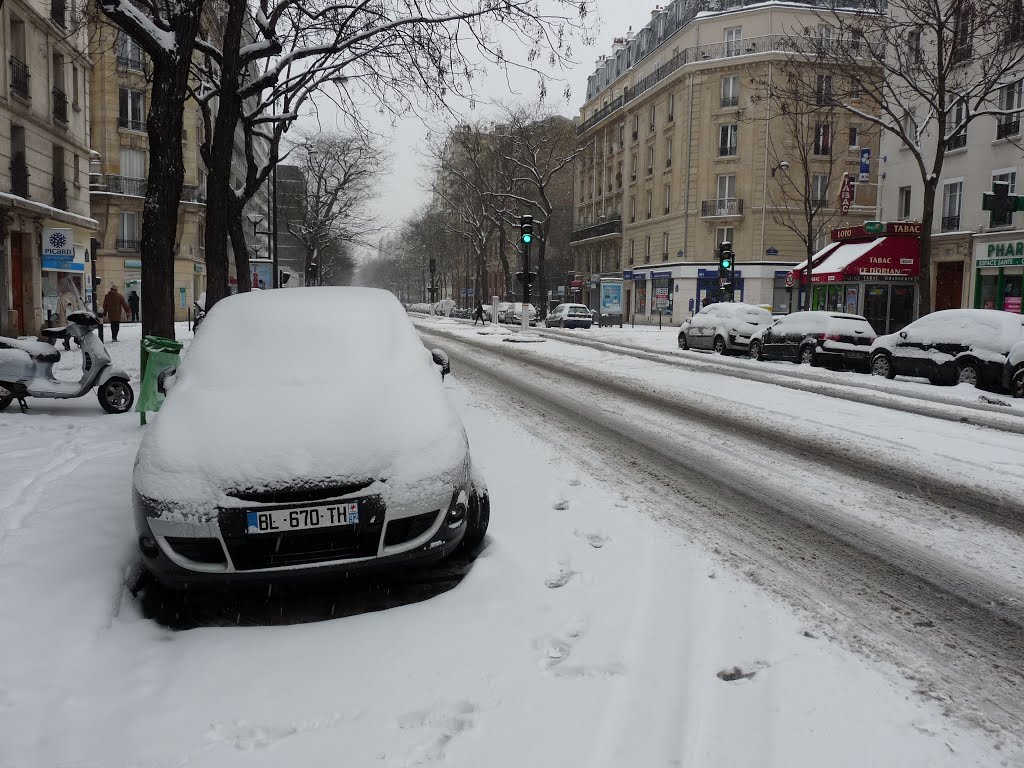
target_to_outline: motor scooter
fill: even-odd
[[[113,366],[111,358],[104,345],[95,332],[102,322],[89,310],[78,310],[69,314],[67,327],[60,328],[47,328],[42,330],[43,337],[53,340],[72,338],[80,344],[82,355],[82,376],[78,382],[58,380],[52,373],[53,366],[61,360],[61,354],[54,346],[37,340],[0,337],[0,412],[16,398],[23,413],[29,408],[24,400],[28,397],[59,399],[79,398],[95,387],[101,407],[109,413],[125,413],[132,407],[135,397],[128,373]]]

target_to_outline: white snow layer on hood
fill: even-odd
[[[970,347],[977,355],[982,349],[1004,355],[1019,341],[1024,340],[1024,318],[1016,314],[990,309],[955,309],[937,311],[921,318],[903,329],[909,342],[925,344],[958,343]],[[879,337],[875,343],[876,347],[893,348],[903,339],[897,333]]]
[[[385,291],[361,288],[297,288],[235,295],[219,302],[208,315],[180,366],[174,387],[143,439],[136,462],[135,487],[146,498],[172,502],[180,510],[211,511],[214,506],[239,506],[244,503],[225,495],[226,490],[265,490],[314,484],[323,485],[377,481],[362,493],[380,493],[388,505],[466,481],[470,469],[464,428],[448,402],[438,370],[397,300]]]

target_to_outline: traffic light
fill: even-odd
[[[720,279],[731,283],[734,266],[735,254],[732,249],[731,242],[727,241],[723,241],[719,246],[718,261]]]
[[[537,272],[531,271],[526,274],[528,275],[526,281],[527,285],[533,284],[535,281],[537,276]],[[521,284],[523,283],[523,272],[517,272],[515,276],[517,281]]]
[[[527,214],[521,216],[520,222],[521,234],[521,239],[524,244],[528,245],[532,242],[533,236],[533,219],[532,215]]]

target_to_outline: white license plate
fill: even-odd
[[[302,508],[247,512],[246,534],[270,534],[291,531],[359,524],[358,502],[345,503]]]

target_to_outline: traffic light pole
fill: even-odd
[[[530,241],[528,240],[523,243],[524,250],[523,263],[523,300],[522,323],[521,330],[525,333],[529,331],[529,317],[528,306],[530,302],[530,296],[531,292],[530,283]]]

